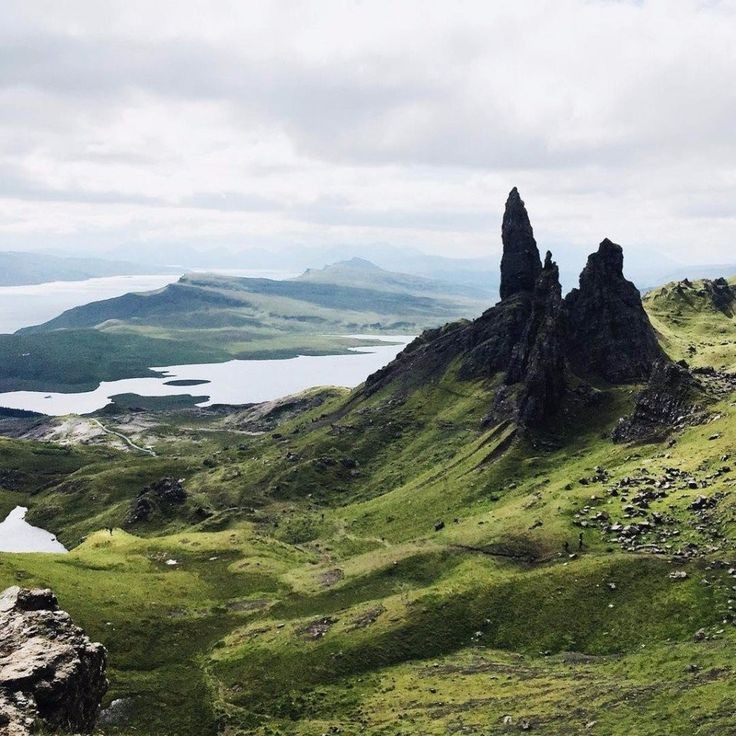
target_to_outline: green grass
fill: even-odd
[[[517,733],[528,720],[532,732],[548,735],[671,736],[732,734],[735,730],[732,647],[736,640],[736,578],[727,571],[736,556],[736,472],[730,469],[736,436],[733,396],[723,395],[708,406],[709,423],[678,430],[665,443],[614,445],[608,436],[617,419],[632,409],[637,386],[606,390],[594,414],[575,417],[540,444],[517,435],[512,425],[482,426],[495,390],[494,382],[460,382],[455,364],[433,381],[386,388],[374,394],[331,392],[320,405],[284,412],[276,431],[248,435],[233,417],[205,416],[170,406],[144,437],[159,453],[155,458],[99,448],[65,448],[25,441],[0,440],[0,510],[21,502],[30,507],[30,519],[52,530],[75,549],[67,556],[0,555],[0,584],[50,584],[74,618],[110,649],[111,698],[131,697],[132,720],[108,733],[160,736],[362,733],[372,736]],[[716,323],[728,340],[736,340],[728,315],[694,314],[686,325],[665,318],[672,306],[647,305],[672,354],[692,341],[703,361],[729,347],[711,344]],[[137,528],[120,529],[140,488],[165,474],[185,479],[188,503]],[[597,513],[625,526],[657,513],[664,520],[625,545],[593,519]],[[682,473],[643,512],[646,517],[630,516],[638,490],[663,487],[662,477],[674,466]],[[701,513],[690,506],[699,494],[718,499],[714,509]],[[113,536],[95,530],[114,525]],[[681,557],[695,544],[697,555]]]

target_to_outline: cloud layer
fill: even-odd
[[[499,249],[499,214],[508,189],[517,184],[528,202],[541,245],[589,249],[606,235],[644,254],[661,252],[684,262],[730,262],[736,227],[736,84],[736,2],[573,0],[523,0],[512,3],[356,0],[299,2],[139,2],[6,0],[0,34],[0,246],[9,248],[69,246],[105,248],[124,242],[184,242],[201,246],[271,247],[304,244],[389,242],[445,254],[470,256]]]

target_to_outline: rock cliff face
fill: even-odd
[[[568,354],[573,370],[582,377],[600,377],[611,383],[635,382],[647,379],[654,362],[664,356],[642,304],[639,290],[623,276],[623,249],[606,238],[601,243],[597,252],[590,255],[580,278],[580,286],[564,298],[568,315]]]
[[[393,361],[366,381],[366,392],[371,393],[389,384],[396,386],[430,380],[457,361],[459,379],[488,379],[502,373],[502,381],[486,421],[493,422],[513,418],[520,426],[533,429],[552,423],[575,386],[576,402],[593,394],[589,382],[625,383],[646,381],[656,361],[668,362],[658,343],[636,287],[623,276],[623,249],[606,238],[589,258],[580,278],[580,286],[562,299],[558,270],[549,251],[542,266],[527,211],[516,189],[510,191],[502,223],[501,301],[473,322],[458,323],[424,333]]]
[[[500,295],[502,300],[521,292],[533,292],[542,266],[532,227],[524,204],[515,186],[508,196],[502,223],[502,233],[503,251],[501,265]]]
[[[734,304],[736,301],[736,290],[730,285],[726,279],[721,277],[713,280],[704,279],[703,284],[703,288],[706,294],[710,299],[715,308],[727,315],[733,316],[734,312]]]
[[[0,594],[0,733],[9,736],[24,736],[35,732],[40,726],[46,732],[89,732],[94,728],[101,700],[107,688],[105,648],[100,644],[92,643],[82,630],[73,624],[68,614],[60,610],[56,598],[50,590],[30,590],[12,587]]]
[[[638,396],[633,413],[621,419],[611,435],[615,442],[643,441],[659,439],[672,430],[696,422],[707,400],[702,386],[689,372],[685,366],[662,359],[654,363],[649,380]]]
[[[544,265],[538,278],[535,287],[531,314],[522,337],[514,349],[505,378],[506,384],[521,383],[521,389],[518,400],[518,419],[523,425],[534,426],[542,424],[555,415],[566,389],[565,316],[562,311],[562,302],[558,268],[547,251]]]

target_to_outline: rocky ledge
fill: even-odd
[[[90,732],[95,726],[102,697],[107,690],[106,667],[106,651],[101,644],[91,642],[82,630],[73,623],[70,616],[59,608],[55,595],[48,589],[23,589],[16,586],[6,589],[0,596],[0,733],[9,736],[23,736],[37,732]]]

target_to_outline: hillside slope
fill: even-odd
[[[736,355],[736,343],[733,336],[734,318],[736,314],[736,292],[733,279],[720,278],[713,280],[705,279],[693,281],[687,280],[669,283],[651,291],[644,298],[645,307],[667,350],[678,359],[684,359],[696,366],[710,366],[731,369]]]
[[[732,452],[736,445],[735,376],[719,370],[690,370],[662,350],[635,288],[623,277],[621,248],[606,240],[589,259],[577,290],[563,299],[551,257],[541,261],[524,203],[512,191],[504,221],[504,298],[479,318],[425,332],[392,363],[355,391],[316,392],[226,415],[200,410],[102,418],[157,451],[156,457],[108,448],[1,440],[0,509],[27,502],[31,520],[54,531],[73,551],[67,556],[0,555],[0,586],[16,580],[53,585],[65,609],[109,649],[112,698],[123,703],[100,726],[104,733],[129,736],[362,733],[374,736],[462,733],[634,736],[725,735],[736,731],[732,692],[736,635],[736,502]]]

